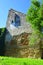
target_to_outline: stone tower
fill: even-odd
[[[8,19],[7,19],[6,27],[8,31],[11,33],[11,35],[15,36],[14,35],[17,35],[17,32],[19,34],[23,33],[24,32],[30,33],[32,31],[30,30],[30,25],[26,22],[26,14],[19,12],[12,9],[9,10]],[[13,24],[13,26],[11,24]],[[12,28],[12,27],[14,27]],[[11,26],[12,26],[12,27]],[[16,33],[16,34],[15,33]]]
[[[6,50],[5,55],[8,56],[18,57],[21,58],[21,57],[24,58],[28,57],[29,58],[40,58],[41,56],[40,57],[40,52],[39,45],[35,45],[35,47],[29,47],[29,38],[32,32],[31,28],[29,23],[26,22],[26,14],[24,14],[20,12],[16,11],[12,9],[10,9],[8,15],[6,26],[7,31],[6,34],[5,40]]]

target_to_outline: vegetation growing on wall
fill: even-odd
[[[30,38],[30,44],[33,45],[35,44],[33,43],[39,43],[41,39],[42,37],[43,39],[43,2],[42,4],[38,1],[40,0],[32,0],[31,3],[32,3],[29,10],[28,10],[26,18],[29,23],[30,23],[33,30],[33,32]]]

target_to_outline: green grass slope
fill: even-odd
[[[0,65],[43,65],[43,60],[39,59],[35,59],[23,58],[18,58],[6,57],[0,57]]]

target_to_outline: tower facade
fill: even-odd
[[[32,32],[32,30],[29,23],[26,22],[26,14],[24,14],[20,12],[16,11],[12,9],[10,9],[8,15],[7,22],[6,23],[6,27],[7,31],[5,39],[6,50],[5,55],[8,56],[18,57],[21,58],[21,57],[24,58],[28,58],[26,57],[31,58],[40,58],[41,56],[40,55],[40,51],[38,43],[37,45],[36,43],[35,47],[30,47],[29,44],[29,39]]]
[[[8,17],[6,25],[7,30],[11,33],[11,35],[15,36],[14,35],[18,35],[24,32],[31,33],[30,26],[30,24],[26,22],[26,14],[24,14],[20,12],[16,11],[12,9],[10,10],[9,11]],[[18,33],[19,34],[17,34],[17,33]]]

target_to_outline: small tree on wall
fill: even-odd
[[[30,44],[33,45],[36,43],[39,43],[41,39],[42,37],[43,39],[43,3],[42,3],[37,0],[32,0],[31,3],[31,5],[27,13],[26,19],[31,25],[33,31],[31,36],[30,39]]]

